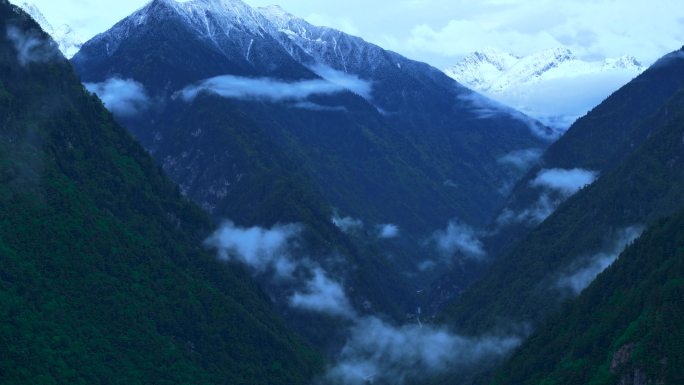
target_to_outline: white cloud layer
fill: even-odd
[[[393,224],[384,224],[378,226],[378,230],[379,232],[378,237],[382,239],[396,238],[400,235],[400,231],[398,226]]]
[[[346,217],[342,217],[335,215],[331,220],[333,224],[337,227],[343,232],[347,233],[351,233],[362,230],[364,228],[364,224],[362,220],[353,218],[348,216]]]
[[[531,182],[531,186],[535,187],[539,187],[552,190],[559,192],[565,196],[569,196],[574,194],[582,188],[593,183],[598,178],[598,172],[587,170],[577,168],[575,169],[545,169],[540,171],[535,179]]]
[[[110,110],[115,115],[121,117],[129,117],[134,116],[147,109],[152,104],[142,84],[131,79],[110,78],[104,82],[98,83],[83,83],[87,90],[97,95],[103,102],[106,108]]]

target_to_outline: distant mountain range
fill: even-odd
[[[37,21],[43,30],[49,34],[58,45],[61,52],[68,58],[73,57],[78,51],[84,42],[85,40],[74,31],[71,26],[64,24],[54,27],[44,16],[38,7],[34,4],[23,2],[20,6],[23,10],[29,14],[33,19]]]
[[[584,61],[567,48],[551,49],[522,57],[492,48],[485,48],[466,57],[456,65],[446,69],[445,73],[461,83],[496,100],[520,110],[550,125],[561,128],[566,128],[581,116],[597,105],[614,91],[644,71],[646,67],[630,55],[598,61]]]

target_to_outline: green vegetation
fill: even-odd
[[[4,33],[10,24],[25,32],[38,33],[38,26],[5,0],[0,0],[0,384],[306,384],[321,365],[316,355],[284,327],[269,303],[242,271],[220,263],[200,246],[212,225],[198,208],[186,201],[145,152],[111,117],[99,100],[85,91],[65,59],[19,65],[15,48]]]
[[[658,222],[621,255],[619,260],[599,277],[577,300],[565,305],[562,311],[547,322],[520,348],[492,383],[497,385],[548,384],[558,385],[585,384],[602,385],[625,384],[684,384],[684,263],[684,211],[677,216]]]

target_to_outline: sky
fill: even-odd
[[[416,60],[424,61],[442,69],[456,63],[462,57],[483,47],[493,47],[518,55],[525,55],[549,48],[568,47],[581,58],[591,60],[627,55],[634,56],[648,65],[659,57],[684,45],[684,8],[679,0],[375,0],[245,0],[251,6],[261,6],[276,3],[288,11],[315,24],[333,27],[355,35]],[[146,0],[119,0],[112,2],[97,0],[26,0],[37,5],[53,25],[68,24],[84,37],[89,38],[109,28],[116,22],[145,4]],[[10,0],[15,3],[23,0]]]

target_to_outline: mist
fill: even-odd
[[[450,222],[445,230],[439,230],[433,234],[432,239],[437,249],[444,258],[450,261],[458,254],[470,259],[479,260],[485,259],[487,255],[483,244],[475,230],[469,226],[455,220]]]
[[[358,76],[346,73],[321,64],[319,64],[310,68],[316,74],[329,82],[344,88],[370,101],[372,98],[372,83],[361,79]]]
[[[346,217],[341,217],[335,214],[331,220],[334,225],[339,228],[342,232],[347,233],[351,233],[363,230],[364,224],[362,220],[353,218],[348,216]]]
[[[142,84],[131,79],[122,79],[114,77],[100,83],[83,83],[87,90],[97,95],[103,102],[106,108],[118,117],[132,117],[146,110],[152,104]]]
[[[520,172],[524,172],[530,169],[533,165],[539,161],[543,153],[542,149],[532,148],[530,149],[514,151],[498,158],[498,163],[509,166]]]
[[[21,66],[26,66],[32,63],[38,63],[52,61],[62,56],[56,43],[49,39],[45,38],[35,30],[25,32],[18,28],[13,26],[8,26],[6,30],[7,37],[12,43],[17,52],[17,57]]]
[[[267,272],[273,272],[278,278],[291,279],[297,266],[290,256],[290,247],[295,242],[301,231],[301,225],[277,225],[269,229],[258,227],[245,228],[236,226],[232,221],[226,221],[212,236],[205,241],[206,245],[217,250],[219,258],[229,261],[235,261],[245,264],[257,274],[263,274]]]
[[[556,286],[562,289],[567,289],[574,295],[578,295],[594,281],[598,276],[602,272],[614,263],[622,252],[638,238],[640,237],[644,230],[644,226],[633,226],[622,230],[619,233],[608,249],[597,253],[588,257],[581,258],[557,280]]]
[[[321,384],[356,385],[375,383],[402,384],[408,381],[433,376],[498,358],[509,353],[520,344],[521,338],[513,336],[485,336],[477,338],[471,338],[455,335],[445,328],[416,325],[395,326],[376,317],[365,317],[357,320],[351,331],[351,336],[340,353],[338,361],[328,370]]]
[[[567,197],[571,196],[584,187],[593,183],[598,177],[598,172],[576,168],[574,169],[545,169],[540,171],[535,179],[529,184],[532,186],[556,191]]]
[[[383,224],[378,226],[378,237],[382,239],[387,239],[399,237],[400,233],[400,230],[398,226],[393,224]]]
[[[307,282],[305,290],[296,292],[289,300],[291,306],[293,307],[344,318],[353,319],[356,315],[349,301],[341,284],[331,279],[325,271],[319,267],[313,268],[313,277]]]

